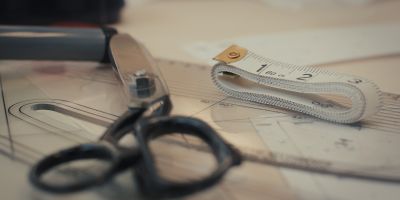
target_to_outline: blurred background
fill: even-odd
[[[119,20],[120,11],[124,4],[124,0],[43,0],[39,1],[31,0],[0,0],[0,23],[5,24],[41,25],[64,24],[96,24],[101,25],[115,23]]]

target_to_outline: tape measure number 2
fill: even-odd
[[[380,91],[376,84],[363,78],[345,74],[341,74],[326,70],[314,67],[298,66],[284,63],[265,58],[239,46],[233,45],[215,57],[214,59],[219,61],[212,69],[212,77],[213,81],[218,88],[227,95],[241,99],[270,105],[314,116],[326,120],[339,123],[353,123],[361,120],[378,112],[382,104]]]

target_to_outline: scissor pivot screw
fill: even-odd
[[[131,77],[131,82],[129,86],[131,95],[135,97],[144,98],[149,97],[153,94],[154,94],[156,88],[155,87],[154,77],[152,74],[148,74],[145,70],[137,70]]]
[[[136,71],[134,75],[138,77],[144,76],[148,74],[147,73],[146,70],[143,69],[141,70]]]

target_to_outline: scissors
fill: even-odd
[[[65,149],[45,157],[34,165],[30,170],[29,179],[32,184],[42,190],[54,193],[67,193],[80,191],[106,183],[119,173],[128,169],[133,169],[139,190],[146,196],[161,198],[166,197],[179,197],[197,192],[215,185],[227,172],[231,167],[239,165],[242,159],[239,152],[231,145],[225,141],[206,123],[196,118],[181,116],[169,116],[172,106],[168,89],[153,59],[144,46],[127,34],[120,34],[112,29],[85,29],[30,27],[0,27],[0,59],[73,60],[83,60],[111,62],[121,81],[126,98],[128,107],[127,111],[111,124],[97,142],[84,144]],[[149,142],[157,139],[162,136],[178,132],[182,134],[196,136],[202,140],[210,147],[211,151],[217,162],[217,167],[207,176],[200,179],[179,182],[168,180],[162,177],[157,169],[154,156],[149,147]],[[77,182],[62,184],[53,184],[44,181],[43,176],[51,170],[59,166],[79,160],[87,160],[96,159],[110,163],[109,167],[97,176]],[[120,139],[129,134],[133,134],[136,139],[138,146],[127,147],[119,144]]]

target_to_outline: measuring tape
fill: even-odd
[[[303,113],[334,122],[341,123],[351,123],[359,121],[378,112],[382,104],[381,93],[376,84],[363,78],[345,74],[341,74],[313,67],[298,66],[284,63],[265,58],[239,46],[233,45],[225,50],[213,59],[219,61],[212,69],[212,80],[219,89],[227,95],[241,99],[270,105],[286,109]],[[347,102],[341,103],[332,100],[346,97]]]

